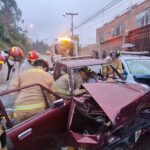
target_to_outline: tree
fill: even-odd
[[[23,20],[21,18],[22,13],[20,9],[19,9],[17,5],[16,0],[0,0],[0,40],[4,43],[0,45],[2,45],[6,45],[2,47],[0,46],[0,48],[7,48],[7,44],[10,48],[10,46],[19,46],[25,49],[26,49],[27,45],[26,46],[26,42],[27,44],[25,34],[23,32],[22,28],[18,26],[19,21],[21,21],[23,24]]]
[[[0,14],[0,21],[6,25],[10,26],[11,25],[15,25],[20,21],[22,12],[21,11],[18,7],[16,1],[14,0],[0,0],[0,7],[1,5]]]

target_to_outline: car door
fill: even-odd
[[[57,146],[57,142],[61,139],[64,139],[67,123],[69,107],[69,103],[68,102],[61,106],[57,108],[48,108],[41,112],[22,122],[13,125],[13,121],[10,114],[9,109],[13,107],[6,105],[5,100],[7,99],[11,100],[12,96],[6,92],[6,95],[0,96],[1,101],[0,102],[0,109],[3,115],[5,116],[3,120],[4,126],[7,128],[6,131],[8,139],[11,141],[12,145],[15,150],[42,150],[53,149]],[[9,127],[8,125],[9,122]]]

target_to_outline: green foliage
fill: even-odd
[[[23,50],[28,49],[27,41],[25,35],[22,30],[18,25],[20,21],[23,22],[21,19],[22,12],[21,11],[18,7],[16,1],[17,0],[0,0],[0,49],[5,49],[9,48],[13,46],[18,46],[22,48]]]
[[[0,50],[6,50],[10,48],[11,46],[7,43],[0,39]]]
[[[23,31],[21,27],[17,25],[20,23],[24,23],[23,19],[21,17],[22,13],[20,9],[19,9],[17,5],[16,0],[0,0],[0,50],[8,49],[13,46],[17,46],[21,47],[24,51],[25,54],[28,52],[25,50],[34,49],[40,52],[44,52],[49,48],[48,45],[43,42],[44,41],[29,42],[27,38],[27,31]]]

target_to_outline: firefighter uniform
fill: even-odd
[[[71,85],[70,84],[69,75],[68,74],[64,74],[64,75],[60,77],[60,78],[55,81],[55,85],[56,85],[62,89],[67,90],[68,90],[72,87],[70,87]],[[79,72],[75,72],[73,75],[73,80],[74,84],[73,82],[74,88],[75,89],[80,88],[80,87],[83,82],[83,80],[81,74]]]
[[[20,66],[19,62],[15,62],[11,60],[8,58],[3,66],[2,75],[1,74],[1,79],[3,82],[14,79],[18,74],[19,72],[19,66]]]
[[[28,52],[28,54],[27,58],[21,65],[19,71],[20,72],[33,68],[34,62],[36,60],[39,58],[39,54],[34,50],[32,50]]]
[[[12,47],[8,52],[8,54],[5,54],[5,52],[3,52],[3,56],[5,57],[5,64],[3,66],[2,72],[0,74],[0,82],[3,82],[8,81],[14,78],[19,72],[20,63],[22,60],[24,55],[22,49],[18,47]]]
[[[72,86],[71,88],[69,76],[68,74],[65,74],[63,75],[55,81],[55,86],[56,86],[55,88],[57,93],[63,97],[64,97],[67,96],[65,97],[71,96],[71,92]],[[74,91],[73,92],[74,95],[76,95],[80,94],[84,92],[85,91],[81,89],[80,91],[79,89],[84,82],[83,78],[80,72],[74,72],[72,76],[73,76],[72,81],[74,83],[72,83]]]
[[[44,110],[45,108],[45,102],[42,90],[41,89],[39,86],[36,86],[21,90],[18,95],[16,101],[15,99],[14,108],[16,114],[16,118],[19,122],[24,120]],[[34,67],[36,68],[29,69],[19,74],[15,80],[11,82],[10,87],[10,89],[13,89],[21,87],[26,86],[33,84],[40,84],[47,88],[53,90],[54,92],[54,88],[53,86],[54,80],[52,76],[48,73],[44,71],[42,67]]]
[[[3,68],[5,60],[4,56],[0,53],[0,83],[4,82],[5,81],[5,77],[3,76],[4,72],[3,70],[5,70]]]
[[[122,64],[120,60],[118,59],[112,59],[108,57],[108,58],[105,59],[106,62],[111,64],[111,66],[112,64],[114,68],[121,74],[123,73]],[[111,68],[109,64],[107,65],[106,65],[102,68],[103,70],[102,71],[104,76],[107,78],[112,77],[110,78],[115,78],[117,76],[114,72],[112,68]]]

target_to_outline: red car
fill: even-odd
[[[138,85],[119,83],[109,83],[98,83],[84,84],[83,86],[88,92],[78,97],[75,97],[71,100],[64,103],[60,101],[55,102],[54,107],[48,108],[44,111],[21,123],[14,126],[12,121],[6,113],[2,103],[0,103],[0,108],[2,113],[5,117],[7,122],[7,135],[11,142],[15,150],[31,150],[35,149],[37,150],[60,149],[63,147],[72,146],[76,148],[82,147],[89,149],[110,149],[115,150],[116,147],[122,147],[123,150],[126,150],[133,147],[138,140],[140,136],[144,134],[149,132],[150,122],[150,113],[149,106],[150,96],[150,92],[144,92]]]
[[[9,94],[16,91],[7,91],[0,94],[0,108],[1,112],[4,117],[3,123],[7,129],[7,136],[10,142],[9,144],[12,149],[17,150],[55,150],[62,149],[60,150],[75,148],[75,149],[106,150],[117,150],[118,147],[122,150],[133,149],[138,149],[134,146],[139,143],[139,139],[145,135],[149,133],[150,121],[150,113],[149,109],[150,99],[150,91],[144,91],[142,87],[137,84],[132,84],[117,82],[101,82],[96,83],[91,83],[83,84],[82,88],[86,89],[86,92],[83,94],[72,98],[68,100],[63,100],[58,97],[58,99],[54,104],[49,106],[42,112],[18,124],[15,124],[15,118],[11,117],[11,110],[5,107],[5,100],[11,100],[13,94]],[[79,61],[73,60],[68,63],[66,62],[61,62],[61,66],[66,67],[69,74],[70,72],[70,78],[72,72],[71,70],[79,67],[91,65],[101,65],[104,63],[98,60],[88,61]],[[63,67],[62,71],[58,70],[57,75],[60,73],[64,73],[65,69]],[[52,94],[55,94],[40,85],[43,90],[46,90]],[[36,85],[29,85],[31,86],[21,88],[28,88]],[[15,89],[19,91],[21,89]]]

